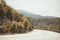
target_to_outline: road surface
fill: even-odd
[[[0,40],[60,40],[60,33],[53,32],[49,31],[41,30],[33,30],[32,32],[24,33],[25,34],[20,34],[8,35],[0,35]]]

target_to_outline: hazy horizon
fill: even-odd
[[[10,6],[16,9],[21,10],[21,9],[29,11],[38,15],[47,16],[51,16],[60,17],[60,0],[17,0],[19,1],[15,0],[8,0],[10,1],[5,0],[9,6]]]

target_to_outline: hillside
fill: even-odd
[[[28,32],[33,30],[33,26],[31,21],[32,20],[28,19],[28,17],[24,16],[24,15],[17,12],[16,11],[16,10],[9,6],[2,0],[0,2],[0,34],[3,34],[10,33],[8,34],[13,33],[23,33]]]
[[[25,16],[30,17],[33,23],[34,28],[37,29],[47,30],[51,31],[60,32],[60,18],[59,17],[49,16],[45,16],[37,15],[31,12],[24,10],[17,10],[17,12],[19,12],[20,14],[20,12]]]
[[[33,13],[26,10],[20,9],[22,10],[15,10],[20,13],[21,13],[25,16],[32,18],[37,19],[49,18],[59,18],[57,17],[51,16],[47,16],[37,15]]]

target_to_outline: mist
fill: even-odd
[[[18,10],[22,10],[20,9],[25,10],[26,10],[38,15],[47,16],[51,16],[60,17],[60,0],[17,0],[19,1],[15,0],[8,0],[10,1],[5,0],[8,5]]]

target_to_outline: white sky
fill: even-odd
[[[22,9],[32,12],[39,15],[48,16],[55,16],[60,17],[60,0],[6,0],[7,4],[14,8],[19,10]]]

